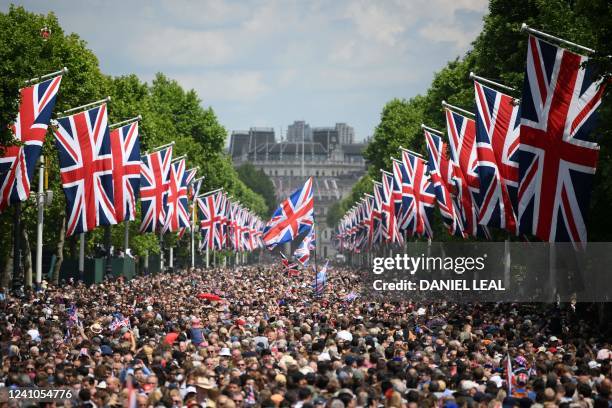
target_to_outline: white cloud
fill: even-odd
[[[234,57],[233,50],[222,31],[199,31],[169,27],[164,28],[152,28],[128,43],[132,55],[138,63],[152,65],[159,65],[163,67],[172,66],[189,66],[196,67],[218,65],[229,62]]]
[[[268,92],[270,87],[265,83],[262,72],[248,71],[207,71],[199,74],[181,75],[175,77],[185,87],[195,89],[200,97],[206,105],[214,104],[215,101],[230,101],[244,103],[252,103]]]
[[[406,30],[406,22],[402,22],[402,16],[394,13],[395,9],[393,2],[372,2],[363,0],[348,5],[347,16],[352,19],[357,28],[358,32],[367,39],[373,39],[387,45],[395,45],[400,34]]]

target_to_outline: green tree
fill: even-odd
[[[265,173],[263,170],[255,168],[255,166],[250,163],[245,163],[237,168],[236,170],[240,179],[244,182],[247,187],[264,198],[267,208],[270,210],[274,209],[276,205],[276,201],[274,185],[269,177]]]

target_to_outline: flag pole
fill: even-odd
[[[442,102],[442,106],[450,110],[470,116],[474,117],[476,115],[475,114],[471,112],[456,106],[449,104],[444,100]]]
[[[145,151],[143,155],[147,155],[147,154],[156,152],[164,149],[168,147],[173,146],[175,145],[175,141],[173,141],[169,143],[161,146],[156,147],[149,151]]]
[[[67,67],[63,67],[62,69],[51,73],[25,80],[25,84],[28,85],[32,85],[39,82],[49,78],[58,76],[68,72],[68,68]]]
[[[66,115],[66,114],[81,110],[106,103],[111,101],[111,97],[107,96],[106,98],[93,102],[69,109],[62,112],[62,115]]]
[[[400,145],[400,150],[406,151],[407,152],[413,155],[418,157],[423,158],[423,155],[412,150],[405,148],[401,146]]]
[[[44,182],[45,164],[44,157],[42,154],[40,157],[38,189],[37,198],[38,215],[37,220],[37,232],[36,255],[36,275],[35,279],[36,287],[39,288],[42,281],[42,259],[43,239],[44,203],[45,199],[44,188]]]
[[[444,136],[444,134],[442,131],[429,127],[424,124],[421,124],[421,128],[430,132],[436,134],[440,136]]]
[[[529,27],[526,23],[522,23],[521,28],[521,32],[527,32],[537,37],[540,37],[578,48],[589,53],[595,53],[595,50],[575,43],[543,32]]]
[[[472,72],[470,72],[469,77],[470,79],[487,84],[493,86],[506,90],[514,92],[516,89],[512,87],[502,84],[486,78],[477,75]]]
[[[119,127],[125,125],[130,124],[134,122],[138,122],[143,119],[141,115],[138,115],[138,116],[128,119],[109,125],[110,130],[111,129]]]

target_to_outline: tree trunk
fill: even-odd
[[[23,242],[23,249],[25,253],[24,260],[25,285],[31,287],[32,281],[32,272],[33,274],[32,265],[32,256],[28,233],[26,228],[22,225],[22,231],[21,231]]]
[[[53,281],[56,285],[59,281],[59,278],[61,266],[63,261],[63,254],[65,239],[66,225],[65,227],[66,221],[66,216],[65,211],[62,216],[61,223],[56,251],[56,261],[54,266],[53,275]]]
[[[6,258],[2,272],[0,276],[0,286],[4,288],[8,288],[11,281],[12,272],[13,268],[13,251],[9,250]],[[10,241],[6,244],[12,249],[12,233],[9,239]]]

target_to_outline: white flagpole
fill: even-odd
[[[62,112],[63,115],[73,112],[88,108],[105,103],[110,102],[112,97],[108,96],[106,98],[93,102],[69,109]]]
[[[578,48],[589,53],[595,53],[595,50],[563,39],[543,32],[529,27],[525,22],[521,26],[521,31],[523,32],[525,31],[536,36],[544,38],[550,40],[558,42]]]
[[[430,127],[425,125],[426,124],[421,124],[421,128],[430,132],[436,134],[440,136],[444,136],[444,133],[441,131]]]
[[[41,76],[26,80],[25,83],[27,85],[33,85],[36,81],[36,83],[52,77],[58,76],[68,72],[68,69],[69,68],[65,67],[60,70],[47,74]]]
[[[471,112],[456,106],[449,104],[445,101],[443,99],[442,104],[443,106],[448,109],[470,116],[474,117],[476,115],[475,114]]]
[[[487,84],[493,86],[506,90],[511,91],[516,91],[516,89],[511,87],[494,81],[477,75],[472,72],[470,72],[469,77],[470,79]]]
[[[45,194],[44,191],[44,174],[45,168],[43,155],[40,156],[39,177],[39,183],[37,197],[38,216],[37,223],[37,234],[36,257],[36,275],[35,279],[36,287],[39,288],[42,281],[42,260],[43,238],[44,205]]]

